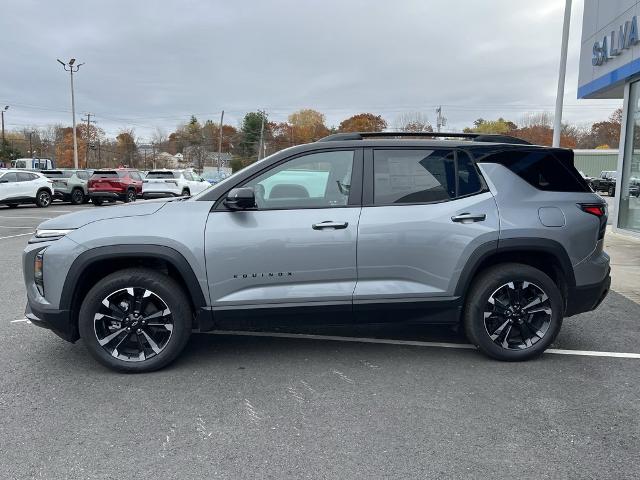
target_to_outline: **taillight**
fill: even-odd
[[[577,204],[580,209],[585,212],[595,216],[599,219],[600,223],[600,227],[598,233],[598,238],[599,240],[603,239],[605,234],[607,221],[607,209],[605,204],[597,203],[580,203],[582,204]]]
[[[606,215],[606,209],[605,205],[601,204],[578,204],[579,208],[581,208],[584,212],[589,213],[598,217],[602,217]]]

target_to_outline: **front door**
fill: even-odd
[[[236,187],[253,187],[256,197],[256,209],[233,212],[222,206],[211,212],[208,218],[205,239],[207,276],[214,310],[234,309],[239,307],[262,308],[304,306],[343,305],[350,309],[356,280],[356,241],[361,199],[352,184],[361,181],[361,168],[361,151],[357,149],[346,149],[303,154],[279,163]]]

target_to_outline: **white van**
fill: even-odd
[[[50,159],[38,158],[21,158],[11,161],[11,168],[16,169],[43,170],[50,170],[54,168],[53,163]]]

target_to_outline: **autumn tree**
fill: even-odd
[[[137,146],[135,140],[135,133],[133,129],[123,129],[116,137],[116,148],[117,160],[122,165],[135,166],[137,159]]]
[[[330,134],[330,131],[325,124],[325,115],[312,109],[303,109],[289,115],[288,122],[291,126],[292,130],[292,142],[294,145],[313,142]]]
[[[582,132],[579,136],[578,147],[591,149],[606,146],[610,148],[618,148],[620,140],[620,134],[622,126],[622,109],[616,109],[610,116],[608,120],[594,123],[589,130]]]
[[[465,128],[463,132],[467,133],[504,134],[508,134],[517,129],[517,125],[511,121],[506,120],[501,117],[496,120],[487,120],[480,118],[474,121],[474,127],[470,128]]]
[[[361,113],[348,118],[341,122],[338,129],[339,132],[381,132],[387,128],[387,123],[380,115],[376,115],[369,113]]]
[[[433,132],[433,128],[426,115],[420,112],[406,112],[399,115],[396,118],[394,122],[394,126],[396,130],[404,132],[414,132],[418,133],[423,132]]]

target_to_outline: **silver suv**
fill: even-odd
[[[443,134],[447,139],[414,139],[410,134],[336,134],[317,142],[286,149],[248,167],[197,196],[68,214],[42,223],[23,254],[23,268],[28,295],[27,318],[72,342],[82,338],[94,358],[114,369],[133,372],[157,370],[177,358],[192,331],[253,327],[272,328],[289,322],[358,323],[400,322],[463,325],[469,340],[493,358],[514,361],[539,356],[555,339],[564,317],[595,309],[607,294],[610,282],[609,256],[602,251],[607,215],[605,202],[594,194],[573,166],[573,151],[527,145],[518,139],[497,135]]]
[[[54,193],[54,198],[69,202],[75,205],[80,205],[89,201],[87,184],[92,171],[88,170],[82,170],[65,169],[61,170],[47,170],[42,173],[53,181]]]

